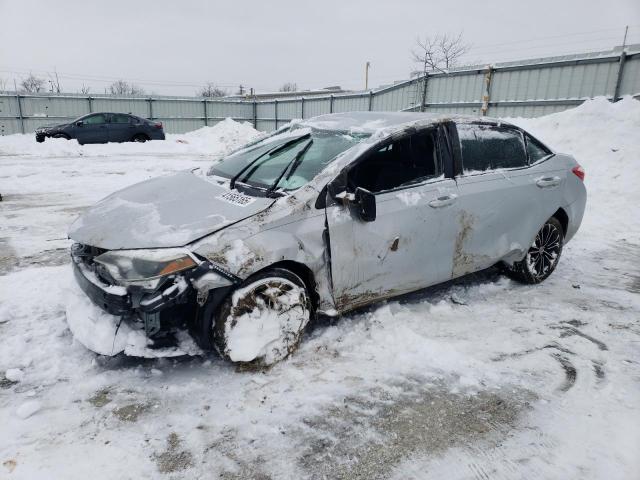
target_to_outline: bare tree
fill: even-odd
[[[53,76],[50,72],[48,75],[49,77],[50,91],[52,93],[60,93],[63,91],[62,90],[57,71],[54,70]]]
[[[298,88],[296,83],[292,82],[286,82],[280,87],[279,91],[282,92],[294,92],[298,91]]]
[[[126,81],[121,79],[114,82],[109,86],[109,90],[112,95],[143,95],[145,92],[143,88],[133,83],[130,83]]]
[[[218,87],[212,82],[208,82],[205,86],[201,87],[196,93],[197,96],[202,97],[212,98],[219,97],[223,97],[228,95],[228,92]]]
[[[5,78],[1,78],[0,76],[0,92],[3,92],[7,90],[7,81]]]
[[[424,40],[418,37],[412,55],[413,60],[421,66],[422,73],[426,73],[430,71],[438,71],[447,73],[449,69],[457,65],[461,57],[470,51],[471,45],[463,41],[462,32],[457,35],[445,34],[437,34],[434,36],[425,36]]]
[[[80,93],[81,93],[85,95],[89,94],[91,89],[92,88],[88,86],[83,83],[82,88],[81,86]]]
[[[42,91],[45,81],[44,79],[37,77],[33,74],[29,74],[29,76],[23,79],[20,83],[20,85],[23,91],[29,93],[37,93]]]

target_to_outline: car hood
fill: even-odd
[[[253,215],[270,206],[276,200],[268,198],[247,196],[218,184],[213,180],[198,173],[183,171],[136,184],[110,195],[85,211],[70,227],[69,237],[77,242],[109,250],[120,249],[159,248],[183,246],[200,238]]]

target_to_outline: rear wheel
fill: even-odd
[[[213,329],[213,338],[216,349],[221,356],[235,363],[262,367],[272,365],[286,358],[296,350],[302,338],[305,328],[311,319],[312,307],[309,294],[302,279],[290,271],[280,268],[273,268],[250,277],[222,303],[217,313]]]
[[[523,283],[530,284],[534,284],[539,283],[548,277],[555,269],[559,261],[563,248],[564,234],[562,226],[555,217],[551,217],[541,228],[523,260],[515,263],[511,266],[506,267],[507,274],[512,278]]]
[[[150,139],[145,135],[143,134],[136,134],[132,139],[132,141],[140,143],[143,143]]]

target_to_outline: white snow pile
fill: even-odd
[[[211,163],[206,156],[222,152],[259,134],[231,121],[182,137],[192,143],[158,142],[80,147],[60,140],[39,145],[23,136],[0,137],[0,304],[0,478],[24,479],[203,478],[328,478],[467,479],[472,478],[631,479],[640,473],[640,385],[638,373],[640,362],[640,206],[640,102],[628,98],[614,104],[598,98],[575,109],[540,118],[513,120],[559,151],[573,154],[586,170],[587,206],[582,228],[563,251],[557,270],[540,285],[524,286],[491,272],[477,273],[463,280],[314,326],[292,357],[264,372],[242,371],[212,355],[175,359],[103,358],[74,340],[69,327],[67,292],[75,287],[69,271],[67,227],[83,209],[108,193],[149,177]],[[247,344],[242,338],[254,335],[249,326],[271,332],[276,322],[245,324],[230,341],[244,343],[236,352],[248,358],[261,353],[265,344]],[[55,159],[36,152],[50,150]]]
[[[66,156],[101,157],[115,155],[222,155],[264,134],[254,129],[252,125],[247,122],[237,122],[228,118],[210,127],[203,127],[197,130],[183,134],[166,134],[166,141],[151,141],[144,143],[116,143],[79,145],[76,140],[71,140],[47,138],[44,143],[36,143],[34,134],[19,134],[0,136],[0,156],[17,155],[25,155],[41,157],[62,157]]]

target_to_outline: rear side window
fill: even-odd
[[[131,118],[127,115],[121,114],[113,114],[111,118],[111,123],[120,124],[126,124],[130,123]]]
[[[463,171],[466,174],[481,172],[491,169],[523,167],[527,165],[527,156],[523,139],[521,134],[518,130],[491,126],[469,125],[457,125],[462,157]]]
[[[529,135],[526,135],[526,146],[527,152],[529,159],[529,163],[532,164],[537,162],[548,156],[551,152],[539,142],[533,138]]]

